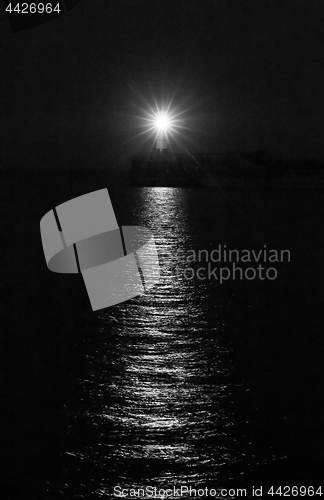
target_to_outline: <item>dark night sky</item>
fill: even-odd
[[[324,90],[324,5],[322,0],[172,0],[80,0],[79,4],[67,14],[56,20],[34,28],[13,34],[4,12],[5,114],[6,133],[5,161],[8,166],[43,166],[52,162],[59,167],[79,162],[87,166],[111,160],[119,165],[142,144],[135,140],[137,106],[141,105],[140,94],[150,101],[152,93],[157,97],[174,95],[174,103],[186,111],[187,139],[186,146],[206,152],[264,150],[277,155],[324,158],[324,109],[322,97]]]

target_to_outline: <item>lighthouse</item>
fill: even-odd
[[[168,116],[165,112],[158,112],[156,116],[155,117],[155,126],[157,131],[156,140],[156,149],[162,152],[162,151],[167,149],[167,143],[168,145],[167,136],[167,132],[170,126],[170,120]]]

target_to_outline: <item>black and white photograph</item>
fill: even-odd
[[[319,0],[55,0],[51,2],[1,2],[1,185],[0,199],[2,228],[0,365],[2,500],[194,499],[198,498],[276,500],[285,497],[324,499],[324,3]]]

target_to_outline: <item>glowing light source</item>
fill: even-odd
[[[162,112],[158,112],[156,115],[155,120],[154,119],[155,123],[156,129],[161,132],[167,132],[170,128],[171,122],[170,118],[167,114],[167,113]]]
[[[142,95],[129,84],[129,87],[140,100],[141,104],[133,104],[137,109],[139,113],[133,116],[137,122],[136,126],[139,130],[133,139],[142,137],[142,144],[150,140],[152,150],[154,146],[159,150],[172,149],[175,145],[183,149],[187,149],[179,143],[179,139],[187,140],[184,132],[189,129],[187,122],[187,117],[188,107],[186,103],[187,98],[178,99],[176,103],[175,91],[167,96],[162,97],[158,100],[154,94],[148,99]]]
[[[156,111],[151,112],[148,117],[147,122],[153,132],[156,132],[156,147],[160,150],[167,149],[168,139],[168,135],[173,135],[177,126],[177,121],[174,116],[168,113],[168,111],[161,110],[157,107]]]

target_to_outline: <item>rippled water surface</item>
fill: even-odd
[[[71,325],[77,329],[75,355],[82,366],[66,389],[68,395],[60,416],[65,423],[66,438],[61,450],[61,470],[58,482],[58,496],[64,498],[112,498],[114,485],[132,488],[148,485],[164,488],[182,485],[215,488],[226,484],[241,486],[253,479],[256,470],[284,463],[291,448],[290,438],[284,439],[290,407],[285,407],[283,385],[291,392],[290,375],[285,374],[273,350],[278,340],[283,357],[288,355],[280,341],[288,324],[280,318],[280,303],[286,292],[286,283],[289,278],[289,265],[280,267],[280,275],[276,282],[263,283],[250,281],[220,283],[215,280],[187,279],[183,273],[186,262],[179,263],[176,273],[173,257],[178,253],[201,249],[211,250],[225,244],[230,248],[260,249],[265,244],[274,248],[291,248],[299,238],[286,220],[281,229],[278,224],[282,214],[273,215],[274,200],[270,194],[251,196],[228,192],[167,188],[140,188],[112,193],[112,197],[119,223],[145,225],[153,231],[160,259],[162,280],[149,293],[108,309],[84,314],[82,324]],[[263,383],[268,396],[274,399],[269,412],[261,394]],[[276,378],[273,358],[278,363],[281,379]],[[299,217],[301,221],[305,212],[298,202]],[[262,293],[267,297],[268,312],[262,301]],[[285,198],[283,194],[280,203],[285,206]],[[291,365],[292,374],[298,369]]]

